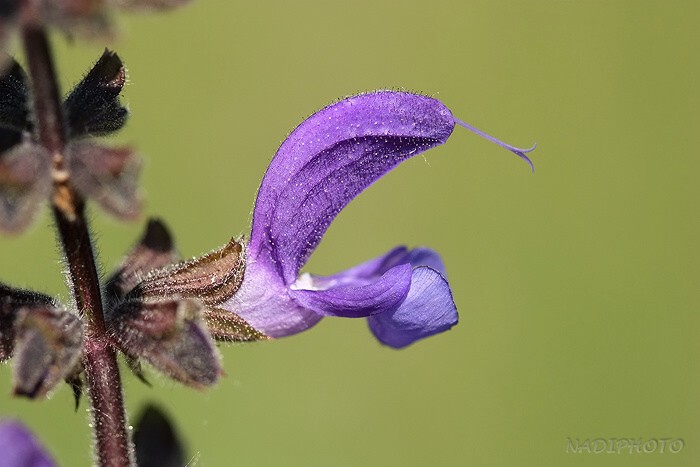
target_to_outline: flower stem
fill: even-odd
[[[88,226],[85,215],[85,202],[70,185],[70,174],[65,159],[66,135],[57,82],[50,47],[45,30],[34,21],[32,11],[25,11],[23,17],[22,38],[28,64],[34,107],[34,119],[40,143],[48,150],[52,157],[54,190],[52,204],[56,227],[68,267],[69,284],[74,302],[86,328],[84,343],[84,364],[86,375],[97,459],[100,466],[120,467],[134,465],[133,450],[128,436],[120,376],[114,349],[110,345],[105,326],[99,280]],[[31,2],[27,2],[27,10],[32,10]]]

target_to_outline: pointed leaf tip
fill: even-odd
[[[115,273],[109,279],[104,286],[107,305],[107,314],[110,314],[117,302],[123,300],[126,296],[130,292],[152,271],[171,265],[179,260],[179,256],[174,250],[174,244],[173,239],[167,227],[162,221],[151,218],[138,244],[134,246]]]
[[[173,239],[171,234],[164,222],[157,218],[152,218],[148,220],[146,231],[141,241],[144,246],[152,250],[160,252],[170,252],[174,247]]]
[[[83,368],[81,364],[79,370],[70,375],[66,377],[65,381],[70,387],[72,391],[74,398],[74,410],[77,412],[83,392],[84,387],[84,383],[83,379],[81,375]]]
[[[134,358],[126,354],[125,353],[125,358],[127,365],[134,375],[144,384],[149,387],[152,387],[151,383],[146,379],[141,362],[138,358]]]

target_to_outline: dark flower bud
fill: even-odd
[[[179,260],[179,256],[175,251],[171,234],[163,222],[157,219],[149,219],[145,233],[138,243],[127,256],[114,274],[110,277],[105,286],[105,296],[108,310],[113,309],[117,302],[123,300],[128,293],[152,271],[170,265]]]
[[[112,148],[85,141],[71,143],[67,149],[72,182],[76,188],[82,195],[95,201],[99,204],[108,212],[121,219],[134,219],[141,213],[141,202],[138,190],[138,175],[140,168],[140,161],[131,149],[126,147],[118,148]]]
[[[29,116],[27,78],[25,73],[19,64],[11,58],[6,67],[4,74],[0,80],[0,127],[7,129],[11,129],[19,132],[31,130],[32,126]]]
[[[131,358],[145,360],[157,369],[183,384],[199,388],[214,384],[221,373],[220,358],[212,340],[200,317],[200,304],[195,300],[156,300],[146,301],[133,299],[120,303],[108,318],[108,326],[111,334],[120,349]]]
[[[126,81],[126,69],[117,54],[106,49],[102,56],[84,78],[71,92],[65,100],[64,107],[70,136],[74,138],[84,136],[97,136],[109,134],[118,130],[125,124],[128,114],[127,109],[120,104],[119,95]]]
[[[52,298],[43,294],[31,291],[10,287],[4,284],[0,283],[0,363],[12,357],[14,347],[15,337],[15,324],[19,317],[22,309],[28,307],[53,307],[54,303]]]
[[[76,367],[80,363],[83,334],[82,322],[74,314],[59,310],[49,305],[22,308],[16,326],[15,353],[13,361],[14,373],[14,394],[34,398],[43,397],[61,381],[73,373]]]
[[[186,464],[183,444],[175,429],[174,425],[163,410],[152,404],[148,404],[143,410],[136,423],[133,438],[137,463],[138,467],[180,467]]]
[[[0,154],[4,153],[22,142],[24,138],[22,133],[15,130],[2,127],[0,127]]]
[[[4,73],[0,79],[0,155],[11,149],[22,142],[25,138],[25,132],[31,131],[32,124],[29,118],[27,78],[25,72],[15,60],[10,58],[3,69]]]
[[[214,306],[227,300],[239,289],[245,269],[245,263],[242,244],[232,238],[229,243],[219,249],[195,259],[181,263],[152,272],[130,294],[147,297],[166,297],[176,295],[188,298],[196,298],[208,306]]]

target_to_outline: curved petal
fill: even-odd
[[[271,337],[283,337],[303,331],[314,325],[324,316],[353,317],[367,317],[372,315],[394,313],[411,294],[410,288],[414,286],[415,267],[427,265],[443,266],[439,255],[432,250],[425,248],[410,250],[402,246],[394,249],[383,255],[331,276],[313,276],[305,273],[291,286],[285,285],[274,268],[265,261],[254,261],[249,258],[243,281],[237,293],[219,307],[235,313],[257,330]]]
[[[323,315],[353,318],[365,317],[380,313],[393,311],[401,304],[408,294],[411,283],[412,267],[408,264],[403,264],[394,267],[370,281],[360,280],[322,290],[294,289],[290,290],[290,295],[303,306]]]
[[[419,267],[413,270],[410,290],[405,300],[396,311],[369,316],[368,320],[370,328],[378,340],[384,344],[396,348],[401,348],[407,346],[420,339],[448,330],[458,322],[458,315],[448,283],[438,272],[428,267]]]
[[[0,452],[1,453],[0,465],[9,466],[44,467],[52,467],[55,465],[52,459],[45,451],[29,430],[20,423],[16,421],[4,421],[0,423]]]
[[[394,249],[383,255],[331,276],[312,276],[304,273],[290,288],[290,294],[293,299],[305,307],[325,316],[347,317],[351,318],[366,317],[396,310],[407,296],[411,287],[414,267],[428,266],[441,272],[445,269],[437,252],[427,248],[419,248],[412,250],[402,246]]]
[[[341,272],[330,276],[311,276],[311,287],[298,287],[301,288],[326,289],[345,284],[359,284],[374,280],[395,266],[403,264],[409,264],[414,268],[422,266],[428,266],[437,271],[442,275],[446,277],[444,265],[438,253],[431,249],[422,247],[409,250],[404,246],[399,246],[382,255]]]
[[[291,284],[336,215],[357,195],[401,162],[445,142],[453,130],[455,122],[451,112],[440,102],[432,98],[403,92],[379,91],[345,99],[314,114],[298,126],[283,143],[274,157],[262,182],[256,202],[249,248],[251,259],[267,262],[278,271],[285,284]]]
[[[406,263],[406,261],[401,261],[408,253],[409,250],[404,246],[399,246],[382,255],[340,272],[329,276],[320,276],[303,274],[297,282],[297,288],[322,289],[327,289],[345,284],[361,284],[361,283],[374,280],[396,265]],[[299,283],[306,280],[310,285],[307,287],[301,286]]]

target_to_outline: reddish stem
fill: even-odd
[[[55,222],[69,271],[69,284],[76,307],[82,318],[86,328],[84,344],[84,360],[97,460],[100,466],[125,467],[134,465],[133,449],[128,436],[120,376],[114,349],[110,346],[105,326],[99,281],[88,224],[85,217],[84,202],[70,184],[70,175],[65,159],[66,134],[58,88],[50,47],[45,30],[33,20],[36,16],[31,10],[36,6],[27,1],[28,5],[23,17],[22,37],[31,80],[35,122],[40,142],[52,156],[54,189],[52,201]]]

